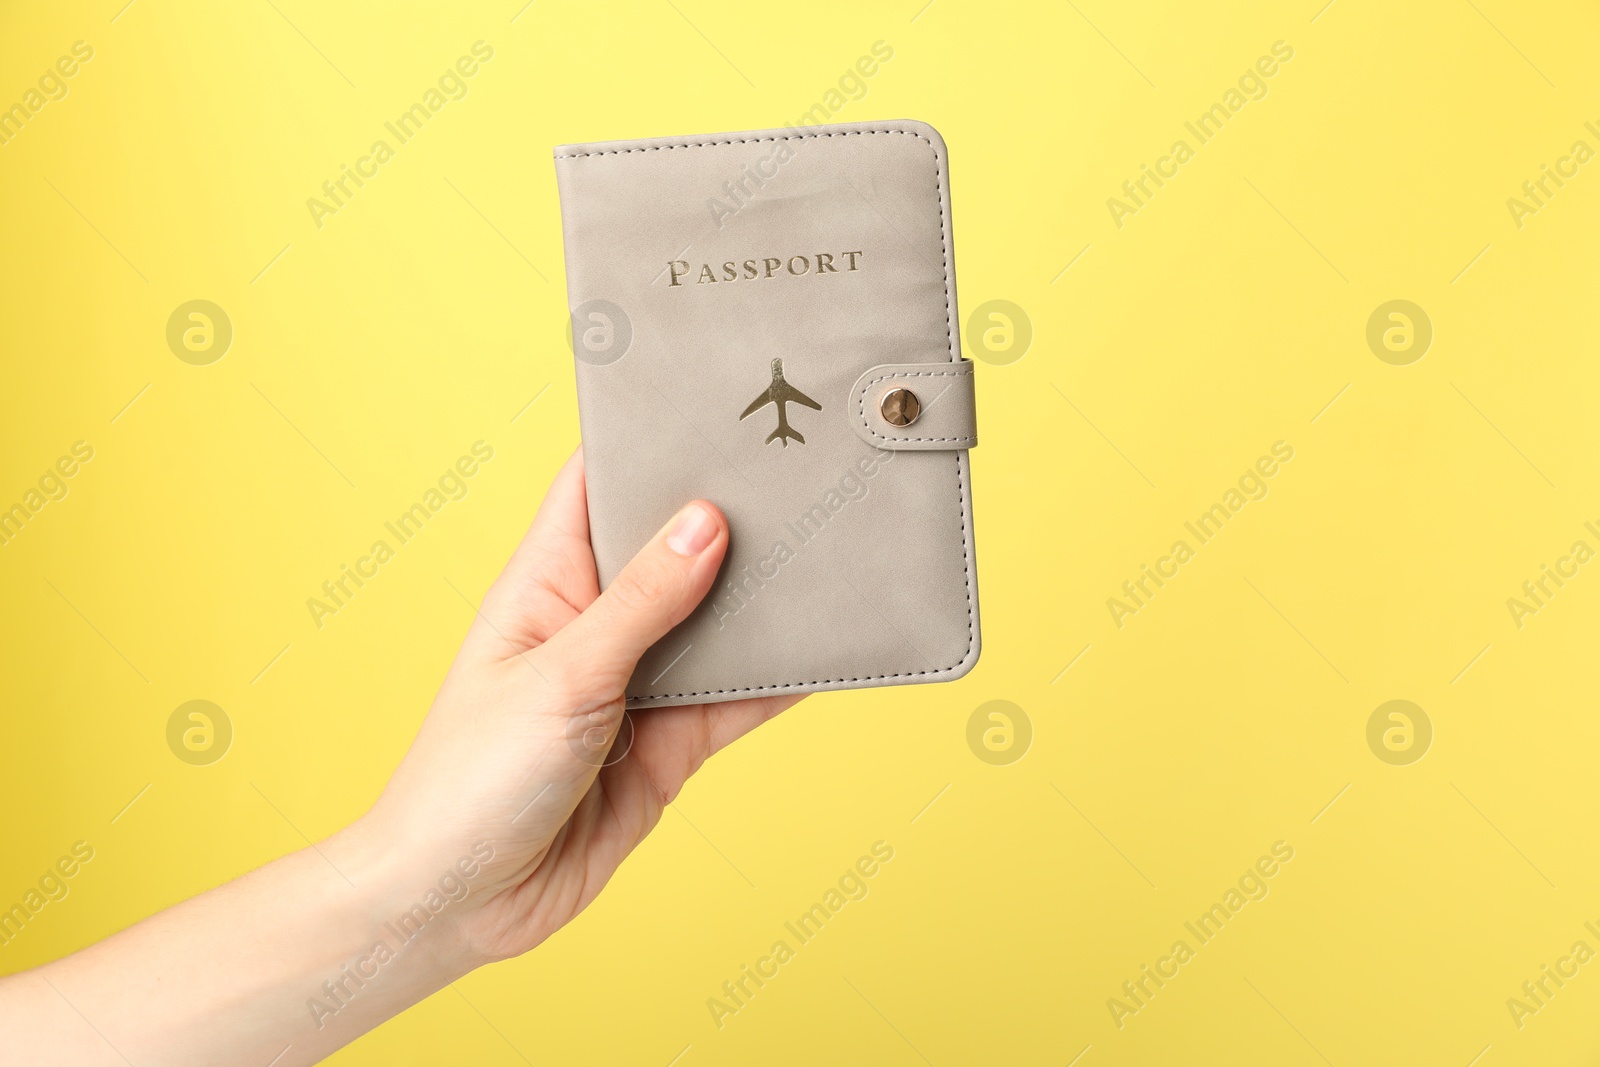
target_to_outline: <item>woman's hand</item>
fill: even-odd
[[[383,795],[366,815],[330,838],[172,908],[67,958],[0,980],[0,1066],[257,1063],[283,1067],[313,1063],[481,964],[527,951],[580,913],[653,826],[689,776],[719,749],[796,701],[786,696],[624,714],[624,689],[642,652],[688,615],[708,592],[727,549],[729,533],[721,513],[702,500],[689,504],[651,540],[602,595],[590,546],[581,452],[558,475],[524,540],[478,614],[419,735]]]
[[[365,822],[367,830],[409,855],[416,883],[425,886],[453,868],[471,891],[450,910],[472,965],[524,953],[576,916],[594,898],[629,852],[649,833],[686,781],[712,754],[799,700],[788,695],[624,713],[624,689],[642,653],[688,615],[709,590],[727,549],[729,533],[721,513],[703,500],[688,504],[637,554],[602,595],[590,546],[581,450],[559,472],[528,534],[488,595],[410,752]]]

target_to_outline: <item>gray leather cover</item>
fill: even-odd
[[[967,449],[976,442],[972,365],[960,360],[945,144],[935,130],[919,121],[893,121],[557,147],[556,151],[593,546],[602,588],[681,505],[700,496],[724,509],[733,531],[728,558],[707,601],[644,656],[628,689],[629,707],[663,706],[761,695],[947,680],[966,674],[978,660],[980,637]],[[890,426],[877,405],[897,385],[913,391],[923,410],[909,426]]]

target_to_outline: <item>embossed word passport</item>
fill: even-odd
[[[976,444],[973,365],[960,358],[946,148],[935,130],[922,122],[894,121],[563,146],[555,150],[593,547],[602,588],[683,504],[700,496],[720,506],[731,524],[730,550],[716,583],[701,607],[644,656],[628,688],[628,707],[665,706],[754,696],[950,680],[974,667],[980,642],[968,450]]]

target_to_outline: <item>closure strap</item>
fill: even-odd
[[[847,416],[858,436],[876,448],[888,450],[967,450],[977,445],[973,363],[967,359],[952,362],[880,365],[865,372],[852,387],[847,404]],[[914,412],[914,417],[904,425],[894,424]],[[898,390],[910,394],[893,396]]]

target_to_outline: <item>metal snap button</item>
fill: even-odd
[[[880,403],[880,412],[885,421],[896,427],[904,427],[910,425],[919,417],[921,408],[920,402],[914,393],[902,387],[897,387],[886,393]]]

